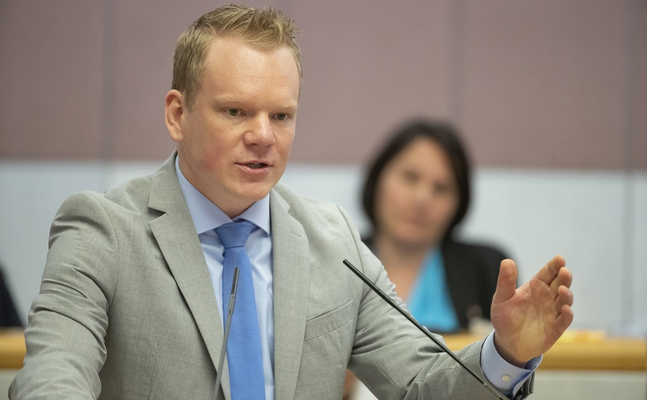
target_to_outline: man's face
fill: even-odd
[[[169,92],[166,99],[167,123],[172,139],[178,142],[179,163],[183,174],[197,189],[231,217],[239,215],[256,201],[264,198],[280,179],[285,169],[294,138],[300,79],[294,56],[289,47],[283,47],[272,50],[259,50],[236,38],[215,38],[209,48],[201,86],[191,107],[187,107],[185,98],[176,91]],[[175,125],[169,123],[169,114],[178,121]]]

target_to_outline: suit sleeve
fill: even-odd
[[[379,398],[398,399],[430,399],[439,400],[481,398],[489,398],[493,395],[412,324],[365,286],[359,306],[353,350],[348,368]],[[358,250],[361,270],[379,287],[402,305],[402,301],[395,295],[395,287],[389,280],[384,269],[379,261],[361,241],[355,229],[350,225]],[[481,349],[484,341],[480,341],[467,346],[456,353],[469,367],[485,380],[480,364]],[[344,213],[345,218],[349,221],[348,216]]]
[[[101,390],[99,373],[105,361],[107,352],[104,339],[108,326],[108,312],[112,295],[117,284],[118,242],[109,217],[97,198],[97,194],[81,193],[71,197],[62,205],[51,227],[48,256],[39,294],[33,302],[25,335],[27,350],[23,369],[18,373],[9,390],[9,398],[22,400],[43,399],[97,399]]]

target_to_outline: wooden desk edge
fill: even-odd
[[[609,338],[598,341],[584,342],[571,342],[561,341],[556,343],[544,356],[539,369],[546,370],[570,370],[593,371],[647,371],[647,341],[634,338]],[[445,335],[447,346],[454,351],[458,350],[480,339],[479,338],[467,335]]]
[[[647,341],[638,339],[606,339],[599,342],[580,343],[576,342],[559,342],[550,350],[544,356],[540,369],[544,370],[623,371],[647,371]],[[4,329],[0,331],[0,369],[21,369],[26,349],[22,330]],[[445,339],[449,348],[456,351],[478,340],[478,338],[467,335],[446,335]],[[592,346],[598,346],[592,351]]]
[[[23,331],[20,329],[0,329],[0,369],[18,369],[22,368],[26,349]]]

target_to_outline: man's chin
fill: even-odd
[[[264,199],[269,193],[274,186],[270,184],[266,183],[253,183],[255,184],[250,184],[241,189],[239,193],[239,197],[247,202],[255,202]]]

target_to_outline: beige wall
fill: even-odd
[[[295,19],[303,32],[300,36],[304,54],[305,81],[292,160],[327,163],[353,163],[365,161],[393,126],[406,118],[418,115],[449,118],[462,127],[478,166],[579,168],[583,169],[647,169],[647,5],[642,0],[556,0],[534,1],[501,0],[350,1],[343,0],[305,1],[276,0],[270,3],[255,1],[253,5],[274,4]],[[131,2],[52,0],[43,2],[11,0],[0,2],[0,159],[163,159],[173,147],[162,120],[163,97],[170,85],[172,52],[176,38],[197,16],[219,4],[212,1],[145,1]]]

